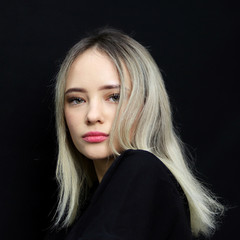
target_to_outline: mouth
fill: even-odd
[[[110,135],[100,132],[89,132],[85,134],[82,137],[84,141],[92,143],[99,143],[105,141],[109,136]]]

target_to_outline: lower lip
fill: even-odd
[[[94,143],[99,143],[104,141],[109,137],[107,136],[86,136],[88,137],[84,137],[83,140],[87,142]]]

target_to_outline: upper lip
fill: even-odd
[[[93,131],[85,133],[82,137],[85,138],[83,137],[96,136],[108,136],[108,134],[101,132],[96,131]]]

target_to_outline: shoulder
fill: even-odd
[[[102,181],[99,187],[98,192],[100,192],[108,186],[109,189],[117,189],[123,191],[135,189],[135,190],[139,189],[146,192],[151,191],[158,191],[160,188],[162,193],[166,188],[168,192],[175,195],[175,196],[179,194],[179,185],[173,175],[170,171],[163,163],[160,159],[153,154],[147,151],[143,150],[134,150],[130,149],[123,152],[113,163],[104,176]]]
[[[142,150],[137,150],[129,149],[122,153],[122,157],[121,161],[122,163],[127,161],[128,164],[138,164],[140,167],[144,165],[149,166],[164,166],[160,159],[155,156],[155,155],[148,151]]]
[[[152,153],[144,150],[131,150],[131,149],[124,152],[119,159],[118,167],[115,169],[116,182],[122,185],[131,192],[128,196],[137,192],[137,196],[141,196],[141,200],[145,195],[146,198],[151,199],[152,202],[156,201],[155,206],[161,204],[166,207],[166,205],[170,204],[172,209],[179,209],[175,212],[180,212],[185,215],[185,213],[189,220],[189,210],[187,200],[183,190],[178,182],[175,177],[162,161]],[[144,194],[144,196],[140,194]]]
[[[136,173],[146,177],[149,175],[157,177],[159,179],[166,180],[170,180],[173,176],[171,172],[169,170],[160,159],[153,154],[147,151],[143,150],[135,150],[129,149],[123,153],[117,161],[119,161],[118,166],[119,170],[126,170],[131,174]]]
[[[153,154],[147,151],[143,150],[134,150],[130,149],[123,152],[114,162],[105,175],[100,185],[100,189],[104,188],[108,185],[115,186],[112,188],[120,188],[117,186],[122,185],[127,186],[131,188],[131,186],[135,188],[138,186],[141,186],[141,188],[161,189],[166,188],[174,192],[175,195],[178,191],[178,184],[175,178],[169,170],[163,163],[162,161]]]
[[[172,210],[175,209],[177,213],[179,209],[184,209],[185,196],[180,186],[173,175],[160,159],[150,152],[142,150],[125,150],[115,161],[107,173],[100,185],[98,190],[99,194],[104,189],[106,189],[105,196],[109,193],[108,198],[116,197],[116,201],[121,201],[118,199],[124,198],[128,199],[128,203],[133,205],[137,202],[142,206],[153,204],[156,208],[156,206],[166,206],[170,203]]]

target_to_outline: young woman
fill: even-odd
[[[70,50],[62,65],[57,78],[56,89],[56,121],[59,150],[56,176],[60,186],[59,201],[55,225],[59,228],[68,229],[66,240],[83,240],[148,239],[182,239],[186,240],[201,234],[207,236],[215,229],[217,215],[223,211],[222,205],[217,202],[212,195],[193,175],[185,159],[181,142],[175,133],[172,123],[169,101],[159,69],[149,53],[143,46],[128,36],[118,31],[110,29],[105,29],[83,39]]]

